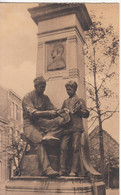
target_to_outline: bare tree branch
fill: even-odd
[[[94,121],[92,123],[88,129],[89,130],[93,125],[97,119],[99,117],[96,117]]]
[[[92,99],[95,103],[95,99],[91,96],[87,95],[86,97]]]
[[[97,110],[93,109],[97,107],[96,106],[92,107],[94,108],[90,107],[92,108],[88,108],[89,112],[93,111],[97,113]]]
[[[113,116],[113,115],[116,111],[118,107],[118,105],[115,110],[113,112],[112,111],[110,115],[102,120],[102,123],[106,120]]]
[[[112,64],[111,65],[110,64],[107,72],[100,85],[98,89],[98,91],[99,91],[106,79],[109,78],[108,74]],[[114,73],[113,71],[112,75]]]
[[[103,115],[104,115],[108,113],[113,113],[114,111],[106,111],[100,114]],[[119,113],[119,111],[115,111],[115,112]]]
[[[92,87],[93,88],[95,87],[90,83],[87,81],[85,82]]]

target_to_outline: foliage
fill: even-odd
[[[17,169],[19,163],[24,149],[24,144],[22,140],[21,139],[20,134],[16,135],[16,130],[10,126],[8,125],[5,126],[7,127],[3,130],[6,130],[4,131],[5,137],[4,135],[5,139],[4,141],[3,139],[3,142],[1,152],[2,156],[4,157],[3,153],[4,154],[8,155],[7,156],[8,161],[12,160],[14,163],[15,169]],[[13,131],[10,131],[11,130]]]
[[[85,63],[87,70],[86,78],[87,96],[90,100],[90,121],[92,122],[90,128],[98,119],[99,114],[100,112],[101,119],[101,123],[102,123],[109,118],[117,111],[118,105],[118,104],[114,107],[112,109],[112,104],[109,102],[118,102],[118,96],[115,91],[115,85],[117,85],[118,81],[118,68],[117,68],[119,53],[119,38],[117,34],[115,33],[112,25],[107,26],[109,27],[104,28],[101,22],[102,21],[96,21],[96,17],[97,16],[93,15],[91,17],[93,22],[91,27],[89,31],[87,31],[86,36],[86,42],[84,50],[84,53],[86,58]],[[116,80],[114,85],[114,79]]]

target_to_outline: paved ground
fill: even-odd
[[[107,189],[106,191],[106,195],[119,195],[119,189]]]

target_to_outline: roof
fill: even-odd
[[[115,142],[115,145],[116,143],[119,147],[119,143],[105,130],[103,130],[103,134],[107,135],[111,140]],[[89,137],[93,136],[94,134],[99,132],[99,126],[96,126],[94,130],[89,134]]]

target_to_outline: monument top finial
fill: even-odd
[[[39,6],[28,9],[28,10],[30,13],[33,20],[34,20],[37,25],[38,23],[38,22],[54,18],[68,15],[75,14],[77,17],[81,26],[82,26],[83,30],[88,30],[90,26],[92,23],[91,19],[89,15],[86,7],[84,3],[40,3]]]

